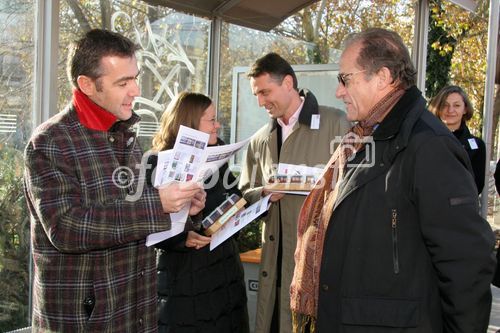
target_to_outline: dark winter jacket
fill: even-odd
[[[460,128],[452,132],[455,136],[460,142],[466,151],[470,159],[473,171],[475,181],[478,193],[481,193],[483,189],[485,180],[486,152],[485,142],[479,138],[472,135],[469,130],[465,123],[462,123]]]
[[[158,297],[159,333],[227,333],[240,332],[244,333],[249,332],[247,306],[247,299],[245,290],[244,275],[237,244],[234,238],[229,239],[210,252],[209,245],[198,250],[184,246],[188,232],[184,232],[156,245],[158,249],[157,263],[158,275]],[[236,186],[237,182],[225,163],[219,170],[219,176],[216,185],[206,189],[207,196],[203,216],[208,215],[232,193],[241,194]],[[157,161],[156,156],[149,159],[154,169]],[[224,181],[233,187],[224,189]],[[210,177],[204,184],[210,184]]]
[[[444,332],[487,332],[491,302],[490,284],[495,266],[493,234],[488,224],[478,213],[478,202],[469,160],[464,150],[446,127],[425,108],[425,101],[416,87],[411,87],[373,133],[374,145],[357,154],[353,163],[358,163],[370,155],[373,159],[348,170],[339,190],[338,198],[326,234],[320,276],[317,328],[320,333],[385,332],[439,333]]]

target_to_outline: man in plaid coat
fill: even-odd
[[[25,192],[31,216],[32,253],[35,267],[33,286],[33,332],[153,332],[157,330],[156,307],[156,275],[154,249],[145,247],[145,239],[148,234],[170,229],[169,213],[177,211],[185,204],[191,202],[190,215],[197,214],[204,206],[205,194],[201,186],[195,183],[173,184],[165,189],[157,190],[143,185],[140,169],[142,158],[142,151],[130,127],[140,119],[132,110],[133,99],[140,93],[136,80],[139,72],[135,55],[138,46],[119,34],[103,30],[92,30],[76,43],[68,64],[68,72],[75,88],[72,103],[64,110],[37,128],[25,150]]]

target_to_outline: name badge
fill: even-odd
[[[311,118],[311,122],[310,127],[312,129],[319,129],[320,125],[320,115],[318,114],[313,114]]]
[[[469,138],[468,141],[471,149],[474,150],[478,149],[478,146],[475,139],[473,138]]]

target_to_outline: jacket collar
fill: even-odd
[[[456,130],[451,133],[453,133],[455,137],[460,138],[466,137],[467,138],[472,136],[469,130],[464,121],[463,120],[459,128]]]
[[[414,107],[418,103],[425,103],[420,91],[416,86],[411,86],[405,93],[377,128],[373,134],[374,140],[385,140],[394,137],[402,129],[405,119],[416,121],[425,108],[418,108],[412,111],[411,115],[408,114]]]
[[[299,116],[298,123],[303,125],[310,126],[311,122],[312,116],[319,113],[319,105],[315,96],[307,89],[302,89],[299,91],[299,95],[304,98],[304,104],[301,111]],[[278,124],[276,119],[271,119],[269,125],[269,134],[277,128]]]
[[[130,129],[130,128],[141,120],[141,117],[133,111],[132,110],[132,115],[129,119],[125,120],[120,120],[114,123],[112,127],[111,127],[109,131],[112,132],[125,131]]]
[[[68,113],[73,119],[77,123],[81,126],[88,129],[92,131],[103,132],[103,133],[110,132],[128,131],[130,128],[141,120],[141,117],[134,111],[132,111],[132,115],[129,119],[125,120],[119,120],[114,122],[108,131],[97,130],[89,128],[83,124],[80,120],[75,107],[73,103],[70,103],[66,109]]]
[[[414,126],[417,121],[421,116],[423,112],[428,112],[426,108],[426,102],[417,86],[411,86],[393,108],[373,134],[374,141],[380,141],[392,139],[389,144],[388,149],[385,149],[382,157],[385,163],[391,163],[395,156],[407,146]]]

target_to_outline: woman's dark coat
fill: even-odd
[[[240,332],[245,333],[249,331],[246,295],[243,270],[236,241],[232,237],[210,252],[209,245],[198,250],[184,246],[188,232],[184,232],[156,245],[158,249],[158,303],[159,333],[233,333]],[[232,193],[241,194],[237,188],[237,181],[225,164],[219,170],[218,182],[212,188],[206,188],[207,197],[203,217],[211,212]],[[149,163],[156,167],[157,158],[153,154],[150,158]],[[224,188],[224,180],[232,187]],[[209,178],[204,184],[210,184]]]
[[[484,186],[485,180],[486,154],[486,149],[484,141],[479,138],[472,135],[469,130],[465,123],[462,123],[459,129],[452,132],[455,136],[460,142],[466,151],[468,155],[471,162],[474,178],[478,192],[478,194],[482,192]]]
[[[359,163],[370,151],[373,164],[349,169],[339,191],[339,195],[326,234],[320,276],[317,328],[320,333],[335,332],[339,333],[416,332],[422,333],[459,332],[487,332],[491,302],[490,284],[495,266],[493,234],[488,223],[478,215],[477,194],[468,157],[450,131],[435,117],[425,109],[425,101],[417,88],[411,87],[374,132],[375,150],[369,146],[355,157],[354,163]]]

